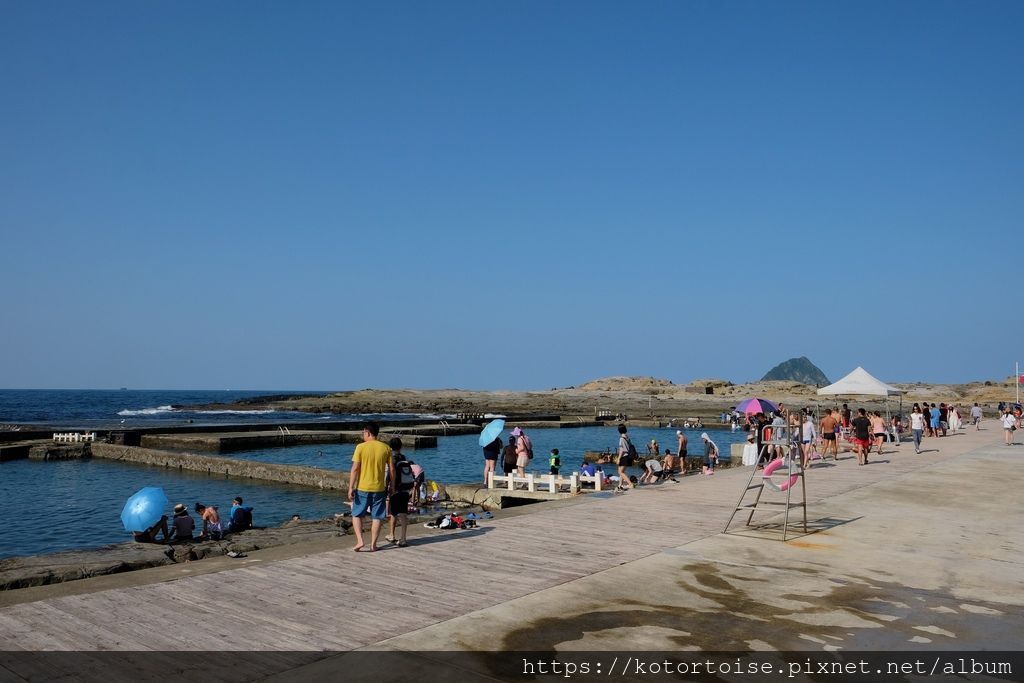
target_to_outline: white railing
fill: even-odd
[[[528,492],[546,491],[552,493],[559,493],[563,486],[568,486],[571,493],[578,493],[583,483],[594,484],[594,491],[601,491],[603,480],[602,474],[588,475],[581,475],[577,472],[573,472],[568,478],[562,476],[550,474],[543,474],[537,475],[529,473],[522,477],[513,474],[501,475],[490,472],[488,476],[488,489],[506,488],[514,491],[519,485],[525,485]]]
[[[53,438],[54,442],[70,443],[89,442],[95,441],[96,437],[95,432],[83,433],[79,433],[53,433]]]

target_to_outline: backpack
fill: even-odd
[[[634,462],[638,460],[638,454],[637,449],[627,435],[626,439],[627,453],[628,458],[634,461]]]
[[[532,460],[534,456],[533,451],[532,442],[526,434],[522,434],[520,437],[523,441],[528,455],[528,459]]]
[[[414,485],[414,477],[412,469],[412,465],[408,460],[403,460],[395,463],[396,487],[396,491],[408,491],[412,489]]]
[[[237,508],[231,515],[229,522],[229,527],[232,532],[247,530],[253,528],[252,508],[247,506]]]

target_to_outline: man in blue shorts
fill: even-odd
[[[349,476],[348,499],[352,505],[353,530],[356,536],[355,552],[362,551],[364,547],[362,532],[362,517],[369,513],[371,517],[371,535],[369,552],[376,551],[381,524],[387,517],[387,502],[389,494],[395,493],[395,471],[391,447],[378,440],[379,426],[376,422],[368,422],[363,429],[363,442],[357,446],[352,457],[352,465]]]

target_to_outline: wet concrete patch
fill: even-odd
[[[646,643],[647,649],[745,650],[754,639],[764,647],[779,649],[865,650],[891,648],[900,643],[919,645],[926,641],[936,648],[957,649],[965,643],[987,643],[990,648],[1016,648],[1024,620],[1018,613],[1009,620],[992,605],[976,604],[975,614],[966,614],[950,606],[961,603],[945,592],[913,590],[896,583],[865,577],[852,577],[842,583],[817,570],[794,571],[729,565],[724,569],[712,562],[693,562],[680,567],[673,581],[650,582],[644,596],[631,598],[630,604],[601,605],[598,612],[591,609],[533,619],[505,635],[501,647],[512,650],[600,648],[612,641]],[[777,591],[765,590],[765,584],[779,586]]]

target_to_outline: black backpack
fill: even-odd
[[[396,491],[407,491],[412,489],[414,485],[414,476],[411,467],[412,462],[405,460],[395,463],[396,483]]]

